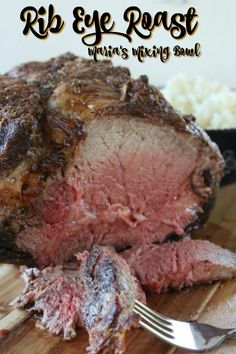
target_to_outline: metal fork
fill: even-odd
[[[174,346],[198,352],[200,352],[213,349],[220,345],[223,341],[231,337],[236,336],[236,328],[232,329],[223,329],[212,326],[211,325],[194,322],[186,322],[174,320],[158,313],[154,311],[139,301],[135,300],[134,312],[141,317],[139,322],[142,327],[166,342]]]

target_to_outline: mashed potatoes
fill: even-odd
[[[236,92],[232,91],[229,87],[213,82],[210,82],[200,77],[190,77],[183,75],[177,75],[167,82],[166,86],[163,88],[162,92],[169,102],[177,109],[187,114],[193,114],[197,119],[198,124],[205,129],[213,129],[236,128]]]

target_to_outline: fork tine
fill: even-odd
[[[139,309],[134,308],[133,312],[134,311],[137,315],[139,315],[142,320],[149,325],[155,328],[159,331],[163,333],[165,335],[169,337],[170,336],[172,337],[173,332],[172,328],[166,326],[162,323],[156,319],[152,316],[144,313]]]
[[[135,306],[136,308],[141,310],[147,314],[148,314],[153,317],[154,317],[160,321],[165,325],[170,326],[172,326],[172,322],[168,320],[169,319],[161,315],[155,311],[151,310],[148,306],[145,305],[141,302],[137,300],[135,300]]]
[[[185,322],[172,319],[161,315],[158,313],[152,310],[136,299],[133,311],[140,316],[139,323],[141,327],[147,330],[161,339],[170,344],[178,347],[194,351],[195,352],[204,352],[217,347],[226,339],[236,335],[236,329],[224,329],[215,327],[208,324],[200,323]]]
[[[150,323],[148,323],[144,321],[140,320],[139,323],[141,326],[142,327],[158,337],[165,341],[172,342],[174,340],[174,336],[171,335],[171,334],[163,332],[161,329],[157,328],[157,326],[151,326]]]

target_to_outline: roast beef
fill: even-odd
[[[112,66],[111,62],[107,61],[97,63],[68,54],[43,63],[29,63],[14,69],[6,77],[2,77],[0,89],[0,157],[1,175],[0,190],[1,194],[0,205],[1,224],[0,239],[0,259],[12,262],[35,262],[40,266],[63,263],[77,252],[90,249],[95,244],[114,246],[118,251],[139,244],[163,243],[171,234],[178,238],[204,221],[217,192],[222,172],[222,159],[218,149],[201,129],[196,126],[192,116],[184,116],[174,110],[166,101],[158,90],[149,84],[145,75],[133,81],[127,69]]]
[[[145,303],[145,296],[137,280],[132,276],[128,265],[125,260],[111,249],[99,246],[94,246],[90,253],[86,252],[77,255],[80,264],[73,264],[66,266],[48,267],[42,271],[35,268],[31,269],[24,269],[23,273],[26,285],[22,293],[13,303],[14,307],[23,308],[35,312],[41,317],[40,326],[47,329],[52,334],[62,334],[65,340],[70,339],[76,334],[76,327],[85,327],[89,334],[90,354],[102,353],[109,349],[113,353],[119,354],[124,352],[126,334],[130,329],[138,326],[138,318],[133,312],[135,298]]]
[[[126,260],[143,286],[150,291],[154,291],[160,293],[170,289],[179,290],[183,288],[199,284],[209,283],[216,280],[229,279],[236,276],[236,254],[228,250],[222,248],[206,240],[197,240],[185,239],[181,241],[160,245],[144,245],[135,247],[122,253],[122,255]]]

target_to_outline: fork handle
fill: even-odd
[[[236,335],[236,328],[231,330],[230,330],[226,336],[226,338],[228,338],[235,337]]]

